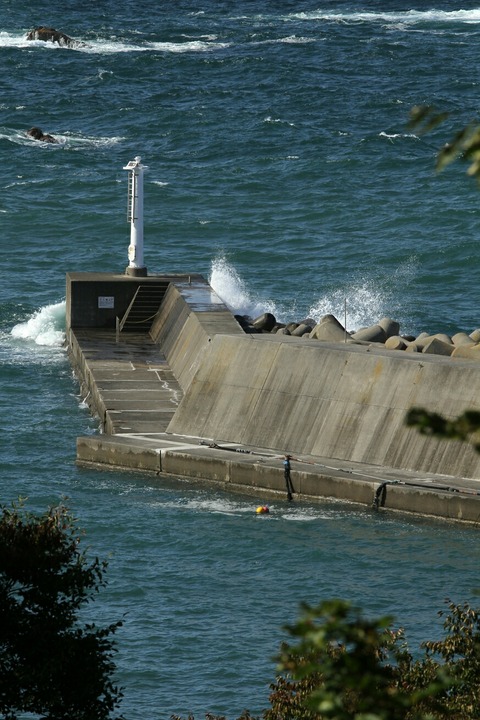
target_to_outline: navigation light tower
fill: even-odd
[[[147,276],[147,269],[144,264],[143,251],[143,176],[146,166],[141,164],[141,157],[137,156],[122,169],[129,171],[128,182],[128,200],[127,219],[131,224],[130,243],[128,250],[128,256],[129,264],[125,271],[127,275],[138,276]]]

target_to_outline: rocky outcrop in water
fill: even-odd
[[[57,143],[57,141],[54,137],[49,134],[45,134],[40,128],[36,127],[32,127],[27,131],[27,135],[38,141],[50,143]]]
[[[297,322],[279,323],[272,313],[267,312],[254,319],[247,316],[234,316],[246,333],[260,333],[279,334],[332,343],[343,343],[382,347],[389,350],[440,355],[448,357],[480,360],[480,328],[473,330],[470,334],[460,331],[452,336],[443,333],[432,334],[423,332],[416,336],[400,334],[400,324],[388,317],[381,318],[376,324],[352,332],[345,329],[338,319],[330,314],[324,316],[317,322],[309,317]]]
[[[71,47],[83,46],[84,43],[75,40],[64,33],[50,27],[43,26],[39,26],[28,32],[26,38],[28,40],[37,40],[56,43],[60,45]]]

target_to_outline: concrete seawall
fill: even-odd
[[[168,427],[168,432],[200,435],[220,441],[259,445],[283,451],[398,468],[475,478],[480,476],[480,456],[468,444],[436,440],[405,426],[405,414],[415,404],[453,418],[467,408],[479,409],[480,389],[480,366],[436,356],[398,356],[375,348],[311,341],[305,342],[284,336],[217,336],[213,338],[193,381]]]
[[[194,286],[189,281],[181,283],[171,283],[166,293],[159,312],[154,319],[149,333],[155,343],[161,348],[183,391],[187,390],[202,361],[204,353],[213,338],[219,333],[227,333],[233,336],[244,336],[243,331],[223,303],[211,289],[202,284]]]
[[[414,405],[454,417],[467,408],[480,409],[480,363],[437,356],[396,355],[374,347],[316,341],[288,336],[247,335],[201,276],[153,276],[145,279],[77,273],[67,276],[67,344],[70,358],[92,412],[99,417],[102,434],[77,439],[77,458],[80,463],[142,470],[163,477],[182,477],[255,493],[285,496],[282,460],[285,453],[293,454],[292,477],[297,497],[331,498],[365,504],[474,522],[480,518],[480,458],[467,443],[440,441],[404,427],[405,412]],[[156,287],[162,298],[149,319],[148,332],[118,332],[118,317],[126,318],[142,281]],[[84,302],[88,309],[84,321],[81,310]]]

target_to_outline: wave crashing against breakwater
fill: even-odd
[[[299,337],[338,342],[352,342],[383,343],[387,349],[400,349],[412,352],[433,352],[446,355],[454,354],[458,345],[464,349],[456,354],[464,353],[466,347],[476,347],[480,339],[480,331],[476,329],[469,333],[461,332],[451,335],[444,333],[400,333],[400,323],[382,315],[391,301],[388,292],[383,292],[372,283],[371,288],[366,280],[355,288],[356,303],[347,305],[347,300],[343,299],[344,309],[343,317],[337,312],[342,303],[341,291],[319,297],[307,310],[308,315],[299,320],[290,319],[299,316],[295,303],[288,307],[253,293],[232,264],[225,257],[221,256],[212,261],[209,279],[210,285],[236,318],[246,332],[276,332]],[[42,346],[61,347],[65,338],[65,301],[43,306],[24,321],[16,324],[10,332],[12,338],[29,342]]]
[[[289,305],[276,303],[252,292],[236,270],[222,255],[213,261],[209,281],[212,287],[235,316],[246,332],[271,332],[333,342],[368,343],[383,344],[386,349],[405,350],[409,352],[421,352],[474,359],[480,359],[480,347],[476,350],[480,337],[480,331],[477,326],[456,328],[451,322],[449,328],[431,330],[421,326],[419,317],[415,320],[410,301],[396,291],[397,279],[401,279],[402,292],[416,274],[416,261],[412,256],[395,270],[393,283],[377,278],[360,276],[345,288],[327,289],[314,300],[303,304],[303,309],[294,302]]]
[[[265,297],[264,293],[254,292],[236,269],[225,256],[221,255],[213,259],[208,280],[210,285],[234,315],[247,316],[250,320],[267,312],[272,313],[278,321],[287,324],[296,317],[307,317],[319,322],[324,315],[332,314],[342,318],[347,315],[348,327],[356,329],[373,324],[377,318],[399,309],[400,302],[395,300],[387,287],[382,287],[377,278],[360,277],[348,287],[346,292],[341,287],[332,291],[328,289],[316,296],[312,293],[302,304],[296,299],[288,303],[280,303]],[[414,271],[411,262],[400,271],[411,275]]]
[[[16,324],[11,331],[11,336],[16,339],[31,341],[37,345],[46,346],[58,347],[63,345],[65,337],[65,301],[45,306],[36,311],[30,318],[23,322]]]

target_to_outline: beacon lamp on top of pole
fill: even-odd
[[[137,156],[122,169],[129,171],[128,182],[128,202],[127,219],[130,223],[131,228],[130,237],[130,244],[128,248],[128,257],[129,263],[125,271],[127,275],[136,276],[147,276],[147,269],[144,264],[143,251],[143,176],[147,166],[141,165],[141,157]]]

